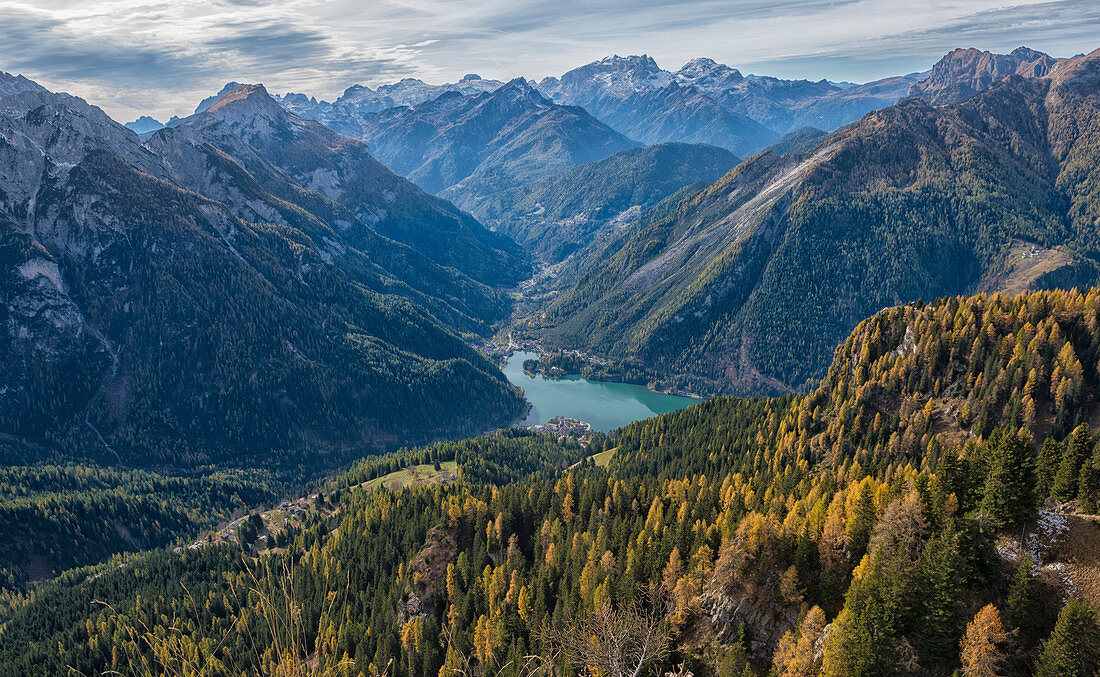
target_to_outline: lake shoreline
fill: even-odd
[[[550,379],[558,379],[576,376],[595,383],[615,383],[642,386],[653,392],[661,394],[696,399],[700,401],[723,395],[719,392],[699,391],[667,386],[655,386],[653,375],[644,369],[633,376],[623,372],[623,364],[574,350],[568,351],[546,351],[537,341],[529,339],[517,344],[509,333],[507,344],[495,342],[479,347],[502,371],[514,353],[534,354],[534,358],[528,358],[523,361],[536,363],[534,371],[523,369],[531,375],[540,374]],[[568,361],[562,364],[558,364],[564,356]],[[583,366],[577,366],[578,361]]]
[[[505,358],[502,370],[509,382],[523,390],[528,406],[523,416],[512,425],[519,427],[528,427],[545,424],[550,419],[561,416],[588,422],[596,432],[609,432],[632,422],[694,405],[704,401],[700,398],[664,393],[639,384],[589,379],[581,375],[564,373],[560,376],[549,377],[542,373],[533,374],[523,368],[525,363],[539,356],[533,351],[516,349]]]

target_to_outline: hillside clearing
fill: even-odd
[[[397,490],[415,486],[454,482],[458,480],[458,469],[456,461],[445,461],[440,464],[441,470],[436,470],[432,464],[422,464],[402,469],[374,479],[359,485],[368,490],[373,490],[379,487],[393,490]]]

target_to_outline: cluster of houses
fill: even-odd
[[[197,550],[209,545],[224,543],[239,543],[237,534],[241,524],[250,518],[250,514],[246,514],[231,521],[207,537],[200,538],[185,547],[181,546],[174,548],[174,552],[180,552],[184,550]],[[319,495],[315,492],[294,500],[283,501],[274,509],[260,513],[266,528],[271,522],[277,511],[283,511],[286,522],[300,521],[316,501]],[[274,538],[266,534],[259,534],[256,539],[258,544],[267,545],[269,540]]]
[[[591,441],[592,427],[590,423],[574,418],[563,416],[556,416],[544,424],[527,426],[533,431],[556,435],[560,441],[567,437],[574,437],[583,447]]]

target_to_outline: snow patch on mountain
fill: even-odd
[[[712,91],[726,89],[743,79],[742,74],[738,70],[705,57],[699,57],[687,62],[680,70],[673,74],[673,80],[682,85],[693,86],[704,91]]]

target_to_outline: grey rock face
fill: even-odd
[[[479,331],[505,311],[504,294],[473,277],[522,276],[514,247],[444,201],[430,196],[372,159],[364,145],[285,111],[259,86],[238,86],[207,106],[202,113],[152,133],[147,141],[83,101],[5,74],[0,115],[0,430],[39,437],[60,432],[135,461],[144,453],[120,427],[170,419],[179,436],[139,433],[146,440],[162,438],[210,454],[201,439],[222,434],[194,414],[216,406],[227,378],[273,406],[318,411],[297,401],[296,382],[274,387],[262,371],[253,379],[233,369],[215,375],[200,354],[232,342],[230,355],[255,350],[265,355],[265,369],[305,369],[334,387],[379,385],[394,393],[409,386],[390,365],[421,372],[428,361],[440,360],[438,372],[473,369],[473,381],[515,399],[454,331]],[[357,375],[327,373],[326,362],[357,348],[391,356]],[[362,440],[376,434],[368,397],[359,404],[348,392],[330,407],[356,407],[361,427],[341,433]],[[335,339],[323,350],[302,342],[285,351],[272,321],[309,333],[311,341]],[[433,241],[455,258],[444,261],[427,244]],[[355,344],[345,342],[348,331],[356,332]],[[135,405],[141,414],[126,422]],[[172,383],[171,394],[156,389]]]
[[[988,88],[997,82],[1013,75],[1029,78],[1045,77],[1058,61],[1048,55],[1026,47],[1020,47],[1007,54],[1000,54],[974,49],[956,49],[946,55],[934,66],[929,77],[912,86],[909,93],[936,105],[942,105],[960,102]]]
[[[538,84],[541,91],[558,103],[582,106],[606,124],[630,137],[648,143],[679,142],[715,144],[745,156],[804,126],[811,126],[830,131],[878,108],[889,106],[903,96],[916,79],[890,85],[884,81],[858,86],[841,86],[825,81],[791,80],[755,75],[746,76],[736,69],[707,58],[695,58],[674,73],[661,69],[650,56],[613,57],[573,69],[559,78],[546,78]]]
[[[149,116],[140,116],[138,119],[124,124],[125,127],[138,134],[146,134],[157,130],[163,128],[165,124]]]

